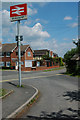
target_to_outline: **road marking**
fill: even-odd
[[[56,75],[63,75],[61,74],[56,74],[54,75],[42,76],[30,77],[24,78],[20,78],[23,80],[27,79],[31,79],[42,78],[48,77],[52,77]],[[3,82],[16,81],[20,79],[9,79],[11,80],[7,79],[9,80],[4,80],[0,81],[0,83]]]
[[[58,75],[64,75],[62,74],[55,74]]]

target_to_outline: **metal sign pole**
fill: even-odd
[[[18,20],[17,25],[17,29],[18,41],[18,60],[19,72],[19,85],[21,88],[21,58],[20,47],[21,45],[19,32],[20,20]]]

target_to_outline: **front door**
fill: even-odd
[[[18,62],[16,60],[16,71],[18,68]]]

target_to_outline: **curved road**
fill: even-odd
[[[41,72],[43,71],[37,72],[22,72],[22,82],[23,84],[32,85],[36,87],[40,90],[40,98],[38,100],[26,114],[22,116],[23,118],[28,117],[52,117],[54,116],[59,117],[64,115],[69,117],[70,116],[76,116],[77,118],[78,104],[78,98],[77,94],[78,90],[78,79],[77,77],[73,77],[62,74],[63,73],[67,70],[66,69],[62,69],[60,70],[53,71],[47,72]],[[3,81],[5,80],[5,76],[6,76],[6,80],[11,80],[15,82],[17,81],[18,77],[18,76],[17,72],[13,71],[14,72],[3,72]],[[12,79],[13,78],[15,79]]]

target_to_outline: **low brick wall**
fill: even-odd
[[[35,67],[31,68],[31,67],[22,68],[21,71],[37,71],[50,69],[54,68],[58,68],[60,66],[51,66],[49,67],[45,66],[41,66],[39,67]]]
[[[48,67],[44,66],[39,66],[41,67],[36,67],[36,71],[45,70],[55,68],[60,66],[52,66]]]
[[[31,67],[26,67],[24,68],[25,67],[21,68],[21,71],[31,71]]]

